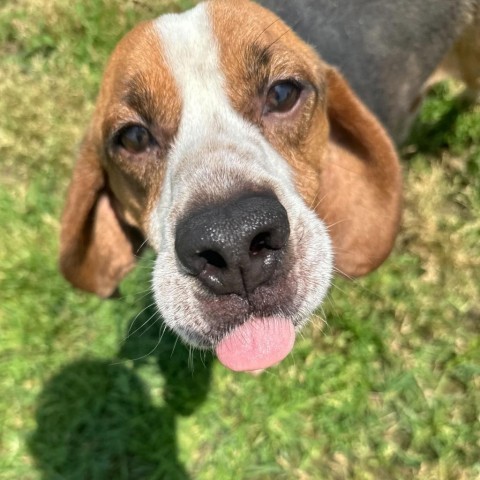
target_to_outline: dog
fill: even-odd
[[[290,352],[296,335],[327,294],[334,270],[353,278],[378,268],[391,251],[398,228],[401,208],[401,171],[396,151],[384,127],[353,91],[340,72],[325,61],[272,12],[248,0],[212,0],[181,14],[168,14],[137,26],[119,42],[107,65],[93,116],[79,151],[61,221],[60,266],[65,277],[78,288],[106,297],[114,294],[120,281],[134,267],[140,246],[146,241],[156,252],[152,289],[163,320],[186,342],[197,347],[215,350],[222,364],[238,372],[265,369],[279,362]]]

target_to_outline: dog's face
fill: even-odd
[[[342,78],[271,13],[250,2],[207,1],[185,14],[167,15],[138,26],[119,43],[108,64],[93,119],[82,146],[62,221],[61,264],[64,274],[74,285],[108,297],[134,264],[136,250],[145,238],[157,253],[152,289],[165,322],[192,345],[216,349],[222,362],[238,371],[262,368],[282,359],[292,346],[294,335],[326,295],[334,266],[347,275],[365,274],[381,263],[391,249],[399,218],[400,178],[396,155],[382,128],[350,90]]]

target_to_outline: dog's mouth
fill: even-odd
[[[220,361],[225,367],[237,372],[263,370],[280,363],[291,351],[295,342],[296,333],[306,322],[311,309],[305,310],[303,291],[305,287],[295,270],[298,265],[288,265],[289,268],[279,271],[270,284],[260,286],[248,295],[229,294],[225,295],[214,295],[199,285],[198,280],[183,275],[190,292],[184,298],[187,304],[184,309],[185,315],[172,323],[168,321],[171,317],[165,307],[170,307],[172,302],[166,302],[160,285],[155,290],[157,302],[161,311],[166,313],[165,317],[169,326],[187,343],[201,349],[213,350]]]
[[[159,269],[158,278],[162,278],[163,282],[154,281],[155,286],[154,291],[157,304],[168,326],[174,331],[188,344],[201,349],[213,350],[222,364],[226,367],[236,372],[261,370],[274,366],[287,357],[294,346],[296,334],[308,320],[310,314],[321,302],[326,292],[329,276],[321,274],[299,275],[298,271],[304,268],[303,262],[299,262],[274,276],[270,284],[259,286],[247,296],[235,294],[215,295],[205,289],[196,278],[178,274],[169,278],[163,275]],[[157,265],[164,262],[157,258]]]
[[[295,334],[305,323],[324,298],[330,281],[332,261],[329,239],[323,223],[296,197],[283,196],[287,209],[271,191],[248,191],[240,195],[231,195],[230,199],[189,210],[176,221],[168,232],[168,240],[158,252],[153,281],[156,302],[167,325],[187,343],[198,348],[214,350],[220,362],[232,371],[254,371],[269,368],[283,360],[291,351],[295,342]]]

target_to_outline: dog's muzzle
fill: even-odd
[[[237,295],[249,301],[249,296],[253,294],[257,288],[268,283],[282,266],[288,247],[290,228],[286,210],[274,195],[269,193],[249,193],[229,200],[221,204],[215,204],[189,214],[180,221],[176,228],[175,241],[175,248],[178,260],[187,273],[195,277],[207,291],[217,296]],[[266,368],[282,360],[290,351],[293,346],[295,334],[292,322],[280,317],[259,318],[255,316],[240,324],[217,345],[216,352],[218,357],[223,364],[234,370],[254,370]]]

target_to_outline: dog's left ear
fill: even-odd
[[[400,221],[402,181],[400,168],[396,152],[387,134],[376,118],[359,100],[336,69],[330,68],[327,72],[327,111],[330,127],[329,143],[322,167],[321,180],[321,192],[325,192],[325,198],[316,209],[318,213],[328,226],[335,253],[335,264],[339,272],[348,276],[358,276],[370,272],[383,262],[392,249]]]

